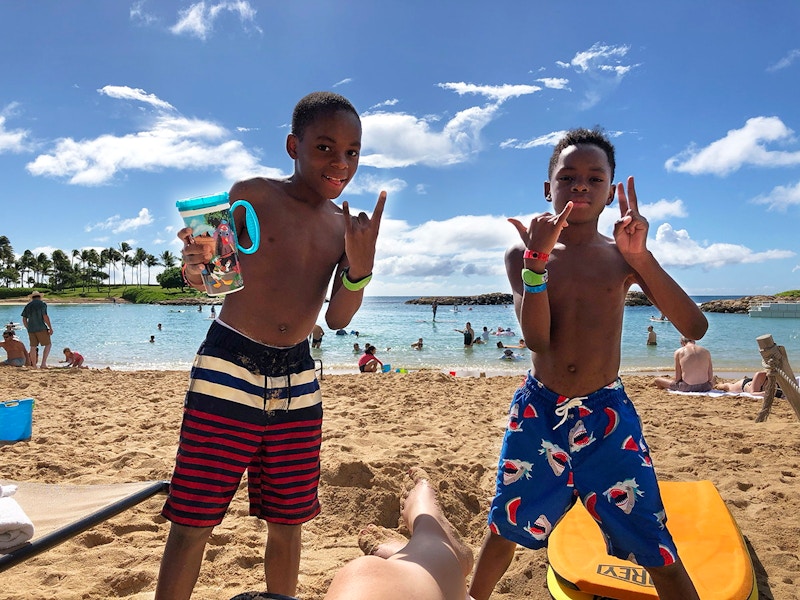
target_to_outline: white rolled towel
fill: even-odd
[[[32,538],[34,533],[34,525],[16,501],[10,497],[17,490],[15,485],[0,486],[0,551],[6,551],[23,544]]]

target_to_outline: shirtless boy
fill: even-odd
[[[294,174],[283,180],[256,178],[235,183],[230,192],[230,200],[247,199],[254,207],[261,226],[261,246],[256,253],[239,255],[245,288],[225,297],[218,319],[214,321],[195,359],[187,394],[175,469],[163,515],[172,522],[161,565],[155,600],[189,599],[198,576],[205,546],[214,526],[220,523],[247,468],[251,514],[267,521],[265,575],[268,592],[295,596],[299,569],[302,525],[320,512],[317,494],[322,414],[321,393],[307,341],[334,279],[325,316],[327,324],[333,331],[347,326],[362,302],[363,290],[372,273],[377,235],[387,194],[381,191],[371,220],[364,212],[352,217],[346,200],[341,209],[333,203],[356,173],[361,145],[361,119],[350,102],[336,94],[316,91],[300,100],[295,109],[285,149],[294,162]],[[201,270],[208,259],[206,246],[193,243],[190,228],[180,230],[186,281],[201,291]],[[250,245],[242,211],[237,210],[233,217],[241,245]]]
[[[697,594],[669,534],[658,516],[663,508],[639,420],[619,378],[621,332],[626,292],[636,283],[681,332],[697,340],[706,332],[707,322],[700,310],[646,249],[648,223],[639,213],[633,177],[614,188],[614,147],[601,132],[581,129],[568,132],[553,151],[544,188],[545,198],[553,203],[554,211],[533,217],[529,226],[510,218],[523,241],[506,252],[506,267],[523,335],[532,354],[533,368],[512,401],[498,469],[496,494],[489,511],[489,530],[481,549],[469,593],[477,600],[486,600],[512,561],[517,543],[532,549],[544,547],[551,529],[579,495],[584,504],[593,507],[593,515],[607,536],[610,554],[633,559],[649,571],[661,599],[697,600]],[[598,233],[598,219],[617,191],[621,215],[614,227],[614,240]],[[516,498],[522,499],[514,522],[506,516],[505,503]],[[630,436],[637,442],[635,450],[623,449],[622,441]]]
[[[660,377],[653,380],[653,385],[660,388],[686,392],[705,392],[711,390],[714,385],[713,367],[710,351],[696,344],[694,340],[682,336],[680,340],[681,346],[674,354],[675,364],[675,379]]]

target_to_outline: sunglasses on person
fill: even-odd
[[[4,332],[3,335],[4,338],[12,337],[13,335],[12,333],[8,333]]]

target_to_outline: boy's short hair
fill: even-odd
[[[320,91],[310,93],[299,100],[294,109],[291,126],[291,133],[301,139],[309,124],[323,114],[330,114],[340,110],[349,111],[360,121],[358,113],[352,103],[343,96],[332,92]]]
[[[578,128],[568,131],[559,141],[554,148],[549,164],[548,173],[548,179],[552,176],[561,153],[566,148],[573,145],[584,144],[597,146],[605,152],[611,169],[611,178],[613,182],[615,171],[615,148],[601,128],[595,127],[594,129]]]

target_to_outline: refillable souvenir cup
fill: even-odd
[[[244,287],[238,255],[239,251],[246,254],[252,254],[258,249],[260,238],[260,230],[257,216],[251,204],[244,200],[236,200],[231,206],[227,192],[177,201],[176,206],[186,226],[192,228],[193,241],[211,248],[211,259],[203,266],[202,277],[206,293],[210,296],[218,296],[236,292]],[[241,205],[245,210],[245,224],[252,243],[247,249],[239,245],[232,216],[234,210]]]

